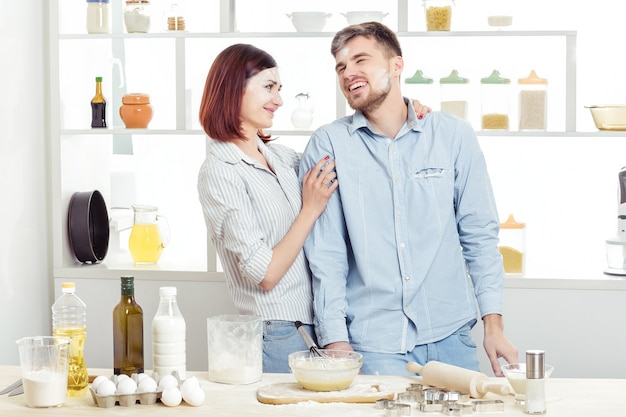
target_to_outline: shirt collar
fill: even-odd
[[[250,165],[255,165],[257,161],[247,155],[236,145],[231,141],[222,141],[209,138],[210,153],[221,161],[234,165],[242,161]],[[265,155],[265,145],[257,135],[257,145],[263,154]]]
[[[408,98],[404,97],[404,101],[408,108],[408,115],[405,127],[421,133],[423,130],[425,118],[421,119],[418,119],[413,104],[413,100]],[[349,126],[349,131],[351,135],[357,130],[361,128],[367,128],[373,133],[375,131],[370,123],[363,113],[359,110],[356,110],[353,116],[352,121]]]

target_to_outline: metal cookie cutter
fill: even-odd
[[[472,400],[473,408],[475,412],[485,412],[504,411],[504,402],[501,400]]]
[[[394,417],[411,416],[411,409],[409,404],[405,404],[396,402],[392,403],[388,403],[388,406],[385,410],[385,417]]]

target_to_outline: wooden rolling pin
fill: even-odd
[[[421,374],[424,383],[431,386],[440,387],[464,393],[469,393],[472,398],[482,398],[488,391],[500,395],[508,395],[510,392],[510,387],[505,383],[490,382],[488,378],[485,374],[436,361],[431,361],[423,366],[413,362],[407,363],[406,367],[408,371]]]

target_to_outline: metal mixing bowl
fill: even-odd
[[[319,356],[308,351],[301,351],[290,354],[288,358],[290,368],[298,383],[304,388],[313,391],[334,391],[346,389],[352,384],[362,365],[362,355],[356,352],[329,349],[321,351],[327,356]]]

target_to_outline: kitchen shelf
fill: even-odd
[[[205,134],[197,123],[189,124],[189,109],[186,92],[192,84],[194,97],[197,101],[197,68],[206,71],[207,63],[193,64],[188,60],[197,55],[198,46],[205,47],[209,56],[231,41],[251,40],[263,48],[267,43],[283,54],[281,46],[291,39],[299,40],[302,45],[315,44],[317,39],[324,44],[323,58],[332,61],[327,51],[328,44],[336,32],[234,32],[234,0],[221,0],[213,6],[220,12],[219,32],[157,32],[141,34],[124,33],[120,13],[112,13],[114,34],[66,33],[60,30],[59,13],[63,0],[52,0],[46,4],[49,9],[50,123],[52,258],[54,278],[95,278],[118,279],[120,275],[131,274],[141,279],[204,281],[223,280],[216,255],[209,237],[204,235],[206,255],[196,245],[193,259],[180,261],[174,256],[167,258],[166,252],[156,266],[134,266],[129,257],[108,255],[101,264],[85,265],[74,262],[68,247],[66,227],[67,202],[75,189],[93,189],[111,187],[113,172],[100,172],[97,163],[109,159],[117,141],[132,142],[133,151],[147,162],[160,147],[192,146],[191,157],[203,156]],[[64,112],[83,111],[84,99],[64,102],[63,98],[85,90],[85,85],[74,85],[75,78],[61,82],[64,70],[76,71],[61,59],[62,53],[84,59],[76,45],[86,50],[103,48],[102,55],[119,58],[124,68],[133,66],[148,72],[165,71],[154,64],[164,64],[174,75],[151,93],[151,99],[162,101],[154,108],[164,112],[162,90],[166,90],[175,113],[159,124],[152,122],[154,129],[125,129],[117,117],[117,106],[124,91],[116,86],[116,72],[112,70],[106,75],[112,92],[108,99],[113,117],[107,129],[83,128],[84,117],[72,114],[71,123],[63,123]],[[553,96],[555,101],[562,102],[565,109],[565,131],[534,132],[500,131],[476,131],[478,137],[626,137],[626,132],[576,132],[576,31],[563,30],[531,31],[507,30],[454,31],[444,32],[409,31],[407,12],[409,0],[398,0],[398,34],[405,50],[425,43],[451,45],[464,38],[472,42],[494,44],[518,38],[517,42],[526,44],[526,38],[540,39],[549,38],[550,45],[557,45],[565,60],[556,62],[564,80],[564,93]],[[340,90],[335,88],[335,73],[330,66],[320,70],[318,75],[325,89],[333,88],[327,113],[340,118],[346,114],[345,100]],[[306,138],[312,134],[312,130],[281,128],[290,126],[287,117],[281,122],[276,121],[277,130],[267,129],[273,136]],[[183,151],[172,155],[172,171],[195,168],[196,160],[186,160]],[[129,51],[136,51],[144,40],[149,42],[151,64],[144,67]],[[184,207],[200,210],[196,194],[184,201]],[[176,193],[181,184],[169,185],[160,190],[162,194]],[[291,54],[276,60],[289,66]],[[205,225],[200,218],[195,229],[204,229]],[[308,58],[312,51],[307,51],[303,58]],[[83,68],[79,74],[91,73]],[[121,159],[127,155],[112,155]],[[304,67],[311,64],[298,62]],[[282,77],[293,76],[286,73]]]

